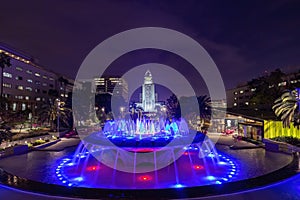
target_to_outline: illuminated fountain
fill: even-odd
[[[183,136],[188,134],[189,132],[188,126],[185,120],[181,119],[180,121],[176,120],[172,122],[166,122],[166,120],[162,118],[158,119],[149,119],[144,118],[140,119],[137,119],[135,123],[133,120],[128,120],[122,119],[114,121],[110,121],[106,122],[102,132],[108,137],[124,136],[128,137],[129,136],[142,138],[143,137],[151,137],[160,134],[164,134],[170,136]]]
[[[79,187],[105,188],[118,189],[148,189],[189,187],[216,184],[220,184],[231,181],[236,176],[237,170],[235,163],[228,157],[220,154],[215,150],[214,145],[208,137],[204,134],[199,132],[193,135],[184,120],[168,122],[161,120],[156,120],[144,119],[135,121],[123,120],[108,121],[105,125],[102,131],[92,133],[81,142],[72,158],[66,158],[62,160],[56,170],[56,174],[61,183],[65,185]]]

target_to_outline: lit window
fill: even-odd
[[[12,85],[8,83],[3,83],[3,87],[10,88],[12,87]]]
[[[243,94],[245,92],[242,90],[241,89],[240,94]]]
[[[20,67],[16,67],[16,70],[21,71],[22,71],[24,70]]]
[[[45,79],[47,79],[49,78],[45,75],[43,75],[44,80]]]
[[[237,95],[239,93],[235,92],[234,91],[234,95]]]
[[[16,99],[23,99],[23,96],[15,96]]]
[[[36,94],[37,93],[40,93],[40,89],[35,89]]]
[[[33,88],[29,87],[24,88],[28,91],[32,91],[32,89]]]
[[[40,97],[36,97],[35,101],[36,100],[37,101],[41,101],[41,98]]]
[[[20,85],[15,87],[17,88],[15,89],[22,90],[24,89],[24,87]]]
[[[31,74],[32,74],[32,71],[31,70],[27,70],[26,73]]]
[[[237,106],[237,103],[232,104],[235,106]]]
[[[32,83],[33,82],[32,79],[27,79],[27,82]]]
[[[251,91],[252,92],[256,91],[256,88],[252,88]]]
[[[235,97],[234,100],[237,100],[237,97]]]
[[[47,83],[44,83],[41,85],[46,86],[47,86]]]
[[[286,81],[279,83],[278,86],[286,86]]]
[[[12,107],[13,111],[16,111],[17,105],[16,103],[13,103]]]
[[[42,83],[39,81],[35,81],[35,84],[40,85]]]
[[[49,80],[53,81],[54,80],[53,77],[49,77]]]
[[[22,111],[26,110],[26,104],[24,103],[22,103],[22,109],[21,107]]]
[[[24,79],[20,76],[16,76],[15,79],[17,80],[21,80]]]
[[[12,78],[12,74],[7,72],[3,72],[3,76],[7,78]]]
[[[28,100],[31,98],[28,96],[26,96],[25,99]]]
[[[245,102],[245,105],[249,105],[249,102]]]
[[[35,73],[35,76],[40,77],[40,73]]]
[[[291,81],[292,85],[293,83],[297,83],[299,81],[295,80],[293,80]]]

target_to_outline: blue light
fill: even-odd
[[[216,179],[214,176],[207,176],[206,179],[212,181]]]
[[[72,186],[72,183],[69,183],[68,186]]]
[[[216,184],[222,184],[222,182],[218,181],[216,181]]]
[[[71,163],[67,164],[67,166],[74,166],[76,164],[74,163]]]
[[[227,163],[222,161],[218,162],[219,165],[227,165]]]
[[[214,158],[215,156],[216,155],[210,154],[209,153],[208,157]]]
[[[63,179],[62,183],[66,183],[65,179],[64,181]]]
[[[230,172],[230,174],[234,175],[235,173],[234,172]]]
[[[228,175],[229,178],[232,178],[232,175]]]
[[[72,179],[75,181],[79,181],[77,182],[83,181],[83,177],[79,177]]]
[[[174,188],[181,188],[186,187],[184,185],[180,184],[176,184],[175,186],[174,184]]]
[[[223,178],[224,181],[228,181],[228,179],[227,178]]]

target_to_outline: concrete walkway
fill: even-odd
[[[230,147],[233,149],[245,149],[256,148],[260,148],[261,146],[255,144],[242,140],[233,140],[235,139],[231,136],[233,135],[225,135],[218,133],[212,133],[208,134],[209,138],[215,142],[220,145],[225,145]]]
[[[43,149],[40,150],[45,151],[61,151],[65,149],[66,148],[78,145],[80,143],[80,139],[78,138],[61,138],[61,141],[58,142],[54,144]]]

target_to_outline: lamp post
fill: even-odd
[[[124,116],[125,107],[121,106],[120,108],[121,118],[125,117]]]
[[[56,99],[57,107],[57,126],[58,138],[59,136],[60,122],[59,118],[60,116],[60,107],[61,103],[59,99]]]

